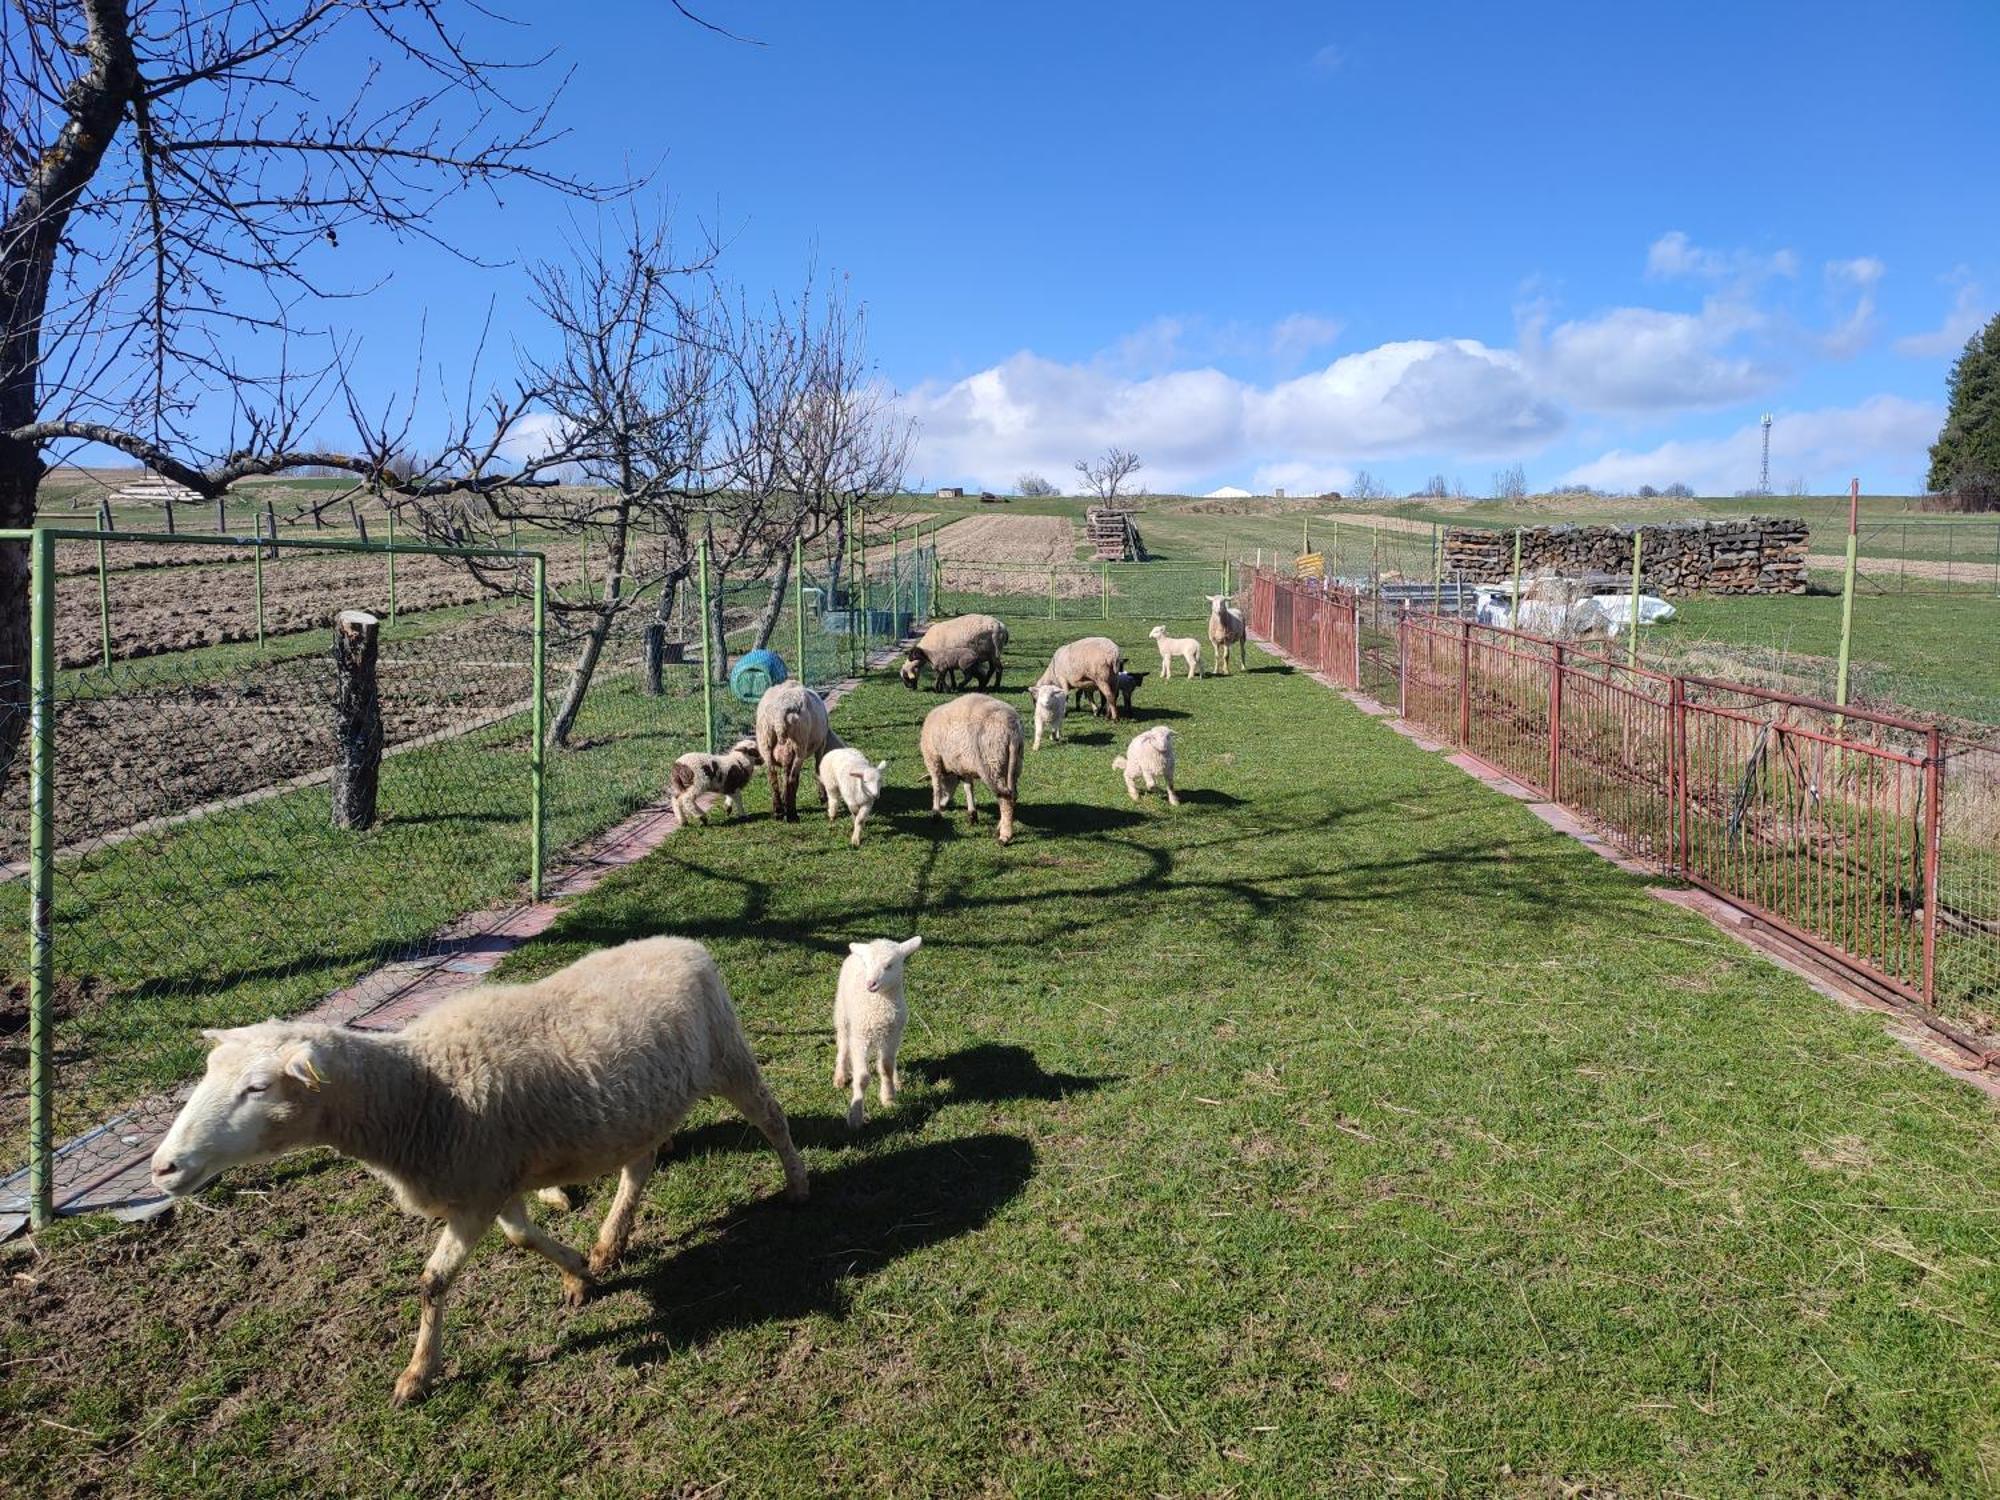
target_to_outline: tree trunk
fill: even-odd
[[[26,730],[29,710],[30,672],[30,550],[25,543],[0,544],[0,784],[9,779]],[[29,528],[33,523],[37,490],[44,466],[38,451],[27,445],[0,440],[0,528]]]
[[[597,614],[572,670],[562,701],[548,731],[549,741],[566,748],[615,618],[615,611],[607,608]]]
[[[335,757],[332,782],[332,823],[337,828],[362,830],[374,826],[377,796],[384,737],[376,672],[380,623],[375,615],[359,610],[345,610],[337,616],[334,641],[335,689]]]
[[[671,575],[663,581],[661,596],[654,615],[644,628],[644,655],[642,673],[642,690],[646,695],[655,697],[663,695],[663,668],[666,663],[666,636],[680,582],[686,573],[682,570]]]
[[[757,623],[753,649],[767,649],[787,599],[791,577],[791,556],[788,552],[781,557],[778,570],[771,585],[769,596]]]
[[[712,682],[719,686],[727,686],[729,653],[725,638],[725,616],[722,581],[718,575],[711,580],[712,593],[710,601],[710,636],[714,649],[705,665]]]

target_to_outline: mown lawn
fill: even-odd
[[[816,1175],[811,1205],[780,1206],[776,1161],[739,1121],[705,1110],[653,1185],[628,1267],[582,1312],[565,1312],[545,1264],[489,1244],[453,1294],[445,1380],[426,1406],[398,1412],[385,1399],[410,1345],[427,1234],[356,1167],[320,1155],[240,1174],[164,1226],[66,1228],[11,1265],[0,1344],[0,1468],[19,1492],[769,1494],[1973,1494],[2000,1488],[2000,1194],[1992,1173],[2000,1128],[1989,1105],[1810,991],[1313,684],[1254,654],[1251,674],[1142,689],[1147,718],[1177,727],[1186,806],[1130,805],[1108,762],[1124,731],[1091,724],[1029,760],[1017,843],[927,820],[914,740],[930,698],[878,680],[839,710],[841,732],[890,764],[895,795],[858,854],[821,820],[692,830],[585,899],[512,966],[522,976],[630,936],[679,931],[711,942]],[[904,1099],[848,1142],[829,1075],[832,977],[849,938],[918,933]],[[1012,683],[1056,641],[1045,624],[1021,624]],[[589,1210],[558,1222],[572,1241],[590,1232]]]

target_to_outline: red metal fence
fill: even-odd
[[[2000,742],[1950,737],[1935,723],[1733,683],[1626,666],[1600,651],[1463,620],[1404,614],[1390,691],[1405,717],[1534,792],[1584,815],[1624,849],[1671,869],[1853,972],[1924,1006],[1990,1012],[2000,998]],[[1252,586],[1252,630],[1351,687],[1361,679],[1355,600],[1339,592],[1258,572]],[[1323,632],[1329,610],[1339,621],[1334,653],[1298,621],[1310,617]]]

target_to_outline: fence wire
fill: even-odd
[[[558,550],[547,560],[542,703],[537,704],[535,559],[486,557],[498,593],[471,576],[465,557],[214,541],[66,535],[52,544],[49,603],[49,971],[42,1016],[48,1052],[46,1159],[60,1207],[114,1206],[144,1185],[142,1148],[169,1122],[207,1050],[199,1029],[304,1013],[339,1022],[392,1018],[437,966],[476,961],[516,914],[539,859],[580,847],[662,797],[674,757],[747,731],[755,708],[731,689],[729,667],[765,635],[789,673],[820,689],[850,674],[929,614],[936,563],[928,547],[885,549],[836,590],[825,560],[777,579],[712,580],[713,613],[704,631],[701,578],[607,614],[581,585],[586,558]],[[30,1156],[32,779],[28,738],[0,768],[0,919],[10,932],[0,1023],[0,1143],[10,1164]],[[331,814],[337,743],[333,617],[362,609],[380,620],[375,673],[383,732],[376,819],[365,830],[335,828]],[[535,724],[556,725],[593,630],[603,631],[588,689],[563,740],[535,756]],[[29,1209],[26,1172],[0,1183],[0,1219]]]

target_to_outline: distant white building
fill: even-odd
[[[1207,494],[1206,498],[1219,498],[1228,499],[1253,498],[1252,492],[1235,486],[1225,486]]]

